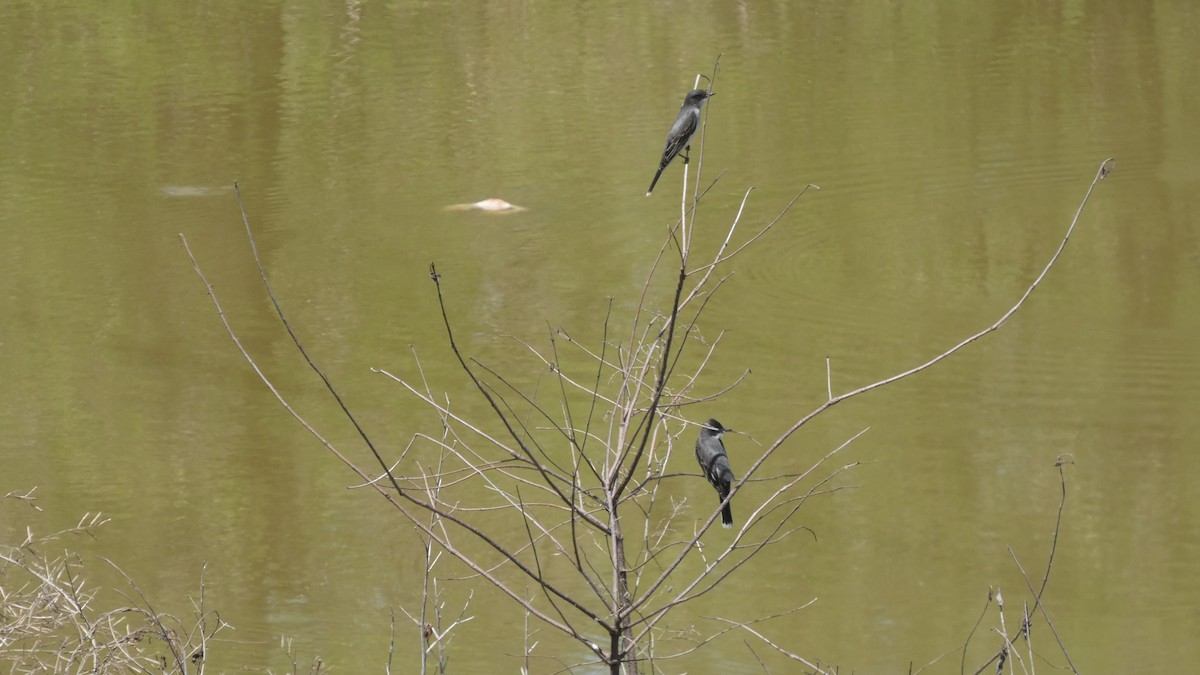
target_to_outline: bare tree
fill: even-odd
[[[384,455],[299,339],[272,290],[243,205],[243,223],[265,287],[287,332],[359,433],[376,465],[369,468],[349,458],[292,408],[243,347],[185,239],[180,238],[234,343],[282,405],[330,452],[414,526],[428,547],[427,574],[439,552],[447,553],[537,621],[580,645],[580,663],[601,664],[613,674],[656,670],[656,662],[690,653],[714,636],[700,636],[691,647],[670,651],[667,619],[675,610],[710,592],[768,548],[803,530],[794,519],[810,498],[837,490],[835,478],[856,464],[826,468],[832,459],[866,430],[847,439],[799,474],[768,475],[765,466],[794,434],[831,406],[923,371],[1000,327],[1021,307],[1061,255],[1095,186],[1109,171],[1109,159],[1102,163],[1056,251],[1022,296],[996,322],[912,369],[836,395],[827,366],[827,400],[803,415],[743,469],[728,495],[696,527],[685,526],[683,505],[665,485],[673,477],[666,469],[679,442],[688,450],[697,428],[685,419],[687,407],[724,396],[746,376],[703,392],[704,371],[722,338],[704,339],[700,322],[707,306],[717,298],[731,261],[770,232],[812,186],[804,188],[747,237],[739,238],[753,190],[747,190],[722,242],[698,264],[694,232],[700,206],[711,184],[700,190],[704,153],[701,127],[695,182],[689,183],[689,164],[684,164],[680,219],[669,229],[632,312],[627,336],[613,336],[611,301],[599,343],[588,346],[563,329],[551,330],[544,347],[516,338],[513,343],[528,354],[539,383],[528,388],[461,351],[447,301],[448,281],[430,264],[450,354],[483,402],[487,415],[463,413],[426,381],[418,359],[412,376],[374,369],[438,416],[437,431],[415,431],[399,456]],[[738,528],[712,551],[700,543],[721,512],[751,480],[769,486],[767,497],[756,504],[738,503]],[[814,672],[833,672],[768,640],[748,622],[730,621],[719,633],[743,629]],[[670,296],[661,308],[654,309],[652,287],[669,280]],[[431,648],[429,621],[415,617],[426,656]]]
[[[1021,672],[1030,675],[1036,671],[1033,638],[1034,617],[1040,614],[1054,641],[1065,658],[1067,669],[1076,674],[1080,672],[1073,661],[1052,620],[1043,600],[1053,566],[1062,524],[1062,518],[1067,496],[1066,477],[1063,466],[1075,463],[1070,453],[1058,456],[1055,466],[1059,473],[1061,490],[1051,545],[1042,579],[1036,589],[1012,547],[1006,549],[1026,584],[1026,588],[1032,599],[1032,608],[1027,600],[1022,605],[1021,619],[1014,634],[1008,628],[1005,613],[1005,601],[1000,588],[988,588],[987,600],[976,623],[961,648],[962,656],[959,672],[965,673],[968,647],[985,615],[992,604],[996,605],[999,627],[993,628],[1001,643],[999,649],[973,673],[979,675],[995,663],[995,673],[1002,673],[1007,663],[1010,673],[1016,673],[1016,664],[1020,664]],[[1024,657],[1021,650],[1024,646]]]

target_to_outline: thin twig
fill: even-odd
[[[274,293],[264,266],[261,260],[245,208],[239,185],[235,181],[234,186],[240,211],[255,263],[261,277],[264,286],[280,320],[298,350],[312,370],[316,372],[347,418],[352,424],[387,476],[393,487],[398,493],[401,491],[399,485],[386,462],[364,429],[360,424],[323,370],[315,363],[299,339],[283,311]]]

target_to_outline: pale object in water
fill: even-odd
[[[233,191],[232,186],[214,186],[216,187],[193,185],[169,185],[161,188],[161,193],[168,198],[188,198],[207,197],[227,194]]]
[[[452,211],[478,210],[493,213],[512,213],[526,211],[526,208],[512,204],[504,200],[496,198],[491,198],[474,203],[456,204],[445,207],[445,210]]]

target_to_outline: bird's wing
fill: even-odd
[[[715,457],[710,468],[710,478],[714,483],[721,482],[727,484],[733,481],[734,477],[728,458],[727,454],[723,453]]]
[[[733,476],[727,456],[723,451],[714,457],[705,469],[706,478],[715,486],[731,483]]]
[[[677,118],[669,133],[663,155],[661,166],[665,167],[687,146],[698,125],[698,114],[685,114]]]

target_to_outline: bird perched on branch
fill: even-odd
[[[679,113],[668,134],[660,165],[645,196],[650,196],[663,171],[682,150],[684,154],[683,162],[688,164],[688,154],[691,138],[699,126],[701,108],[705,101],[714,94],[702,89],[694,89],[687,94]]]
[[[704,475],[716,490],[721,501],[725,501],[729,495],[734,477],[725,448],[721,439],[722,435],[731,430],[723,427],[720,422],[710,418],[701,429],[695,448],[696,458]],[[722,525],[726,528],[731,527],[733,522],[731,506],[728,502],[722,508]]]

